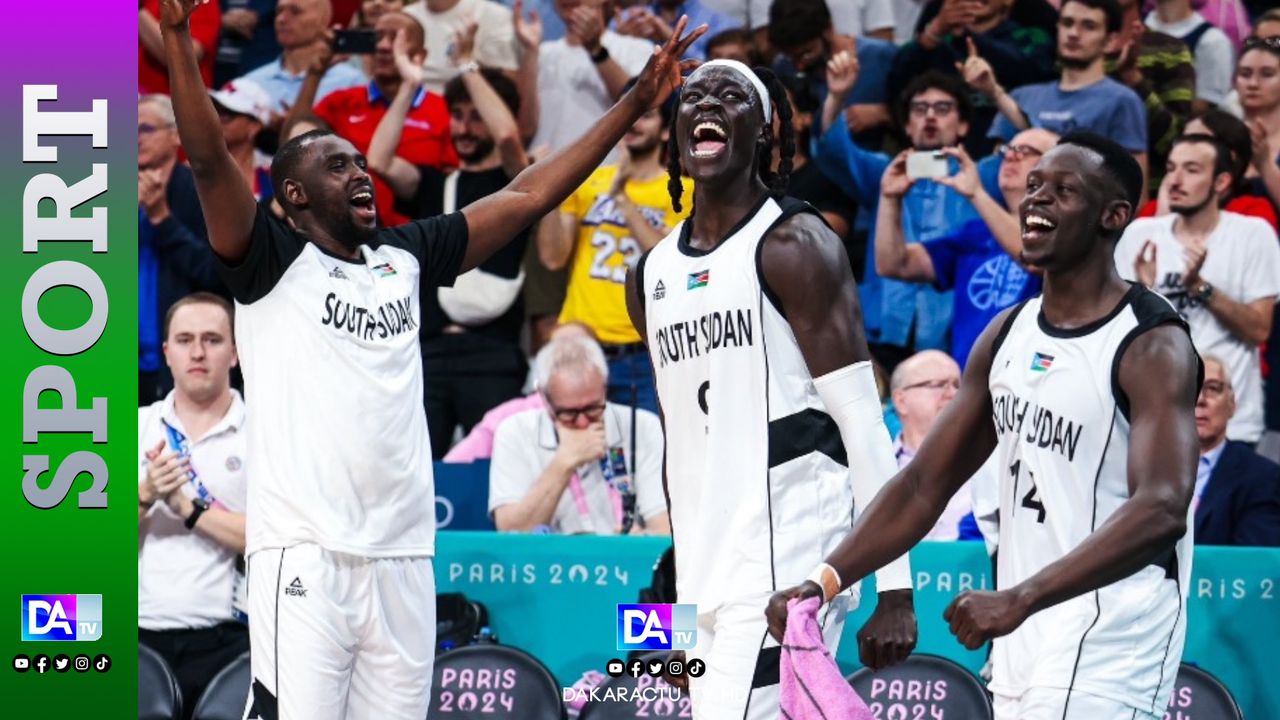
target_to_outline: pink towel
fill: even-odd
[[[821,601],[817,596],[802,601],[792,600],[788,602],[788,618],[782,646],[780,668],[780,703],[782,720],[874,720],[874,715],[844,677],[826,646],[816,616]]]

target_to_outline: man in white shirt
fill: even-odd
[[[404,6],[403,12],[417,19],[424,28],[426,55],[424,87],[437,94],[443,93],[444,84],[458,73],[458,67],[451,62],[450,57],[455,35],[472,22],[477,24],[472,60],[483,66],[514,72],[518,67],[511,9],[494,0],[424,0]]]
[[[490,472],[489,509],[498,530],[607,534],[629,533],[670,534],[670,529],[662,483],[663,436],[659,419],[652,413],[606,402],[607,362],[598,344],[592,339],[574,336],[555,339],[542,349],[535,360],[535,381],[546,407],[526,410],[504,420],[496,432]]]
[[[230,370],[237,362],[229,302],[211,293],[195,293],[178,300],[167,312],[162,353],[174,377],[175,387],[163,400],[139,409],[140,468],[139,479],[139,640],[162,655],[177,675],[188,719],[201,692],[218,670],[249,649],[248,631],[234,597],[241,589],[245,536],[246,474],[245,470],[244,403],[230,384]]]
[[[955,360],[945,353],[937,350],[924,350],[906,359],[895,368],[890,381],[892,403],[903,428],[894,442],[894,449],[899,468],[906,466],[913,458],[937,418],[954,397],[960,385],[961,371]],[[932,540],[955,540],[961,537],[960,523],[973,509],[969,489],[962,489],[953,496],[932,530],[924,538]]]
[[[1152,30],[1165,33],[1184,41],[1192,52],[1196,70],[1196,99],[1216,106],[1223,103],[1232,89],[1235,63],[1235,52],[1231,41],[1222,30],[1215,27],[1193,10],[1191,0],[1159,0],[1155,9],[1146,16],[1145,23]]]
[[[638,74],[652,53],[653,43],[633,37],[624,36],[606,28],[606,14],[609,4],[606,0],[555,0],[555,12],[565,22],[566,34],[562,39],[543,42],[537,52],[538,69],[537,90],[539,109],[537,132],[531,147],[547,146],[551,151],[570,144],[584,133],[614,102],[629,79]]]
[[[1123,279],[1136,280],[1166,296],[1188,322],[1197,351],[1221,358],[1228,366],[1239,405],[1227,431],[1228,438],[1256,444],[1264,430],[1262,383],[1258,347],[1270,337],[1273,307],[1280,293],[1280,249],[1275,232],[1266,221],[1220,210],[1224,198],[1233,186],[1228,149],[1210,135],[1188,135],[1175,141],[1160,190],[1172,212],[1159,217],[1137,219],[1129,225],[1115,249],[1116,266]]]

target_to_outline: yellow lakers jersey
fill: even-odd
[[[618,169],[614,164],[598,168],[562,205],[559,211],[577,217],[579,229],[575,244],[565,301],[559,318],[561,322],[577,321],[589,325],[602,343],[623,344],[640,342],[640,338],[631,323],[625,304],[625,280],[628,270],[636,265],[645,248],[633,237],[622,213],[608,194]],[[692,180],[683,178],[682,213],[673,210],[667,186],[668,177],[664,174],[651,180],[627,182],[623,191],[655,229],[672,228],[690,212],[692,204]]]

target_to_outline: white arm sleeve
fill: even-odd
[[[814,380],[816,390],[839,429],[847,455],[856,510],[861,515],[879,491],[898,471],[889,435],[883,420],[882,410],[871,364],[864,360],[826,374]],[[913,588],[908,554],[904,555],[876,571],[877,592]]]

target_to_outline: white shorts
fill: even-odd
[[[368,718],[422,720],[428,711],[434,660],[436,628],[435,587],[431,557],[373,559],[331,552],[312,543],[281,549],[263,549],[248,557],[248,597],[253,681],[244,717],[248,720],[362,720]]]
[[[687,652],[687,657],[702,659],[706,664],[706,671],[700,678],[688,678],[693,719],[698,720],[777,720],[779,716],[779,666],[781,647],[768,633],[764,610],[772,593],[723,605],[713,612],[698,615],[697,623],[697,643],[695,649]],[[851,603],[848,595],[841,595],[820,610],[818,617],[826,644],[834,657]]]
[[[1030,688],[1019,698],[995,694],[993,700],[995,720],[1161,720],[1162,716],[1136,709],[1116,701],[1076,690],[1071,692],[1068,703],[1068,690],[1053,688]]]

